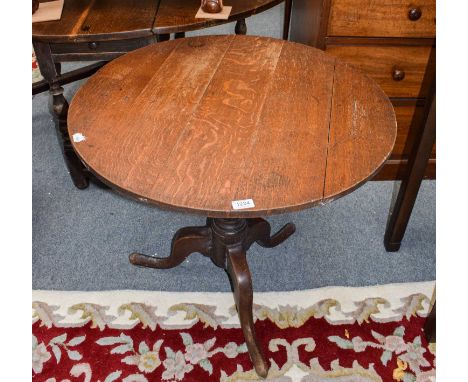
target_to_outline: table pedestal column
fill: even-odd
[[[274,235],[270,237],[271,231],[270,224],[265,220],[260,218],[248,219],[238,219],[208,218],[206,226],[196,227],[184,227],[177,231],[173,238],[170,257],[162,258],[152,257],[137,253],[132,253],[129,258],[132,264],[142,266],[163,269],[175,267],[180,264],[191,254],[197,252],[209,257],[219,267],[224,268],[230,278],[239,317],[250,357],[259,376],[266,377],[268,373],[268,364],[256,339],[252,311],[253,292],[251,276],[246,257],[246,252],[254,242],[264,247],[273,247],[281,243],[296,231],[294,224],[288,223]]]

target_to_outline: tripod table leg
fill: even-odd
[[[173,268],[180,264],[192,253],[198,252],[209,257],[211,244],[211,235],[209,227],[185,227],[178,230],[174,236],[172,241],[171,252],[169,256],[165,258],[161,258],[149,256],[138,253],[134,253],[130,254],[129,259],[132,264],[146,267],[164,269]]]
[[[234,292],[235,301],[241,325],[246,342],[249,354],[254,365],[254,367],[258,375],[265,378],[268,373],[268,365],[258,344],[255,333],[252,310],[253,304],[253,295],[251,275],[246,258],[246,252],[240,247],[227,247],[227,271],[231,279]]]

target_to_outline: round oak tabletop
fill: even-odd
[[[304,45],[262,37],[228,35],[179,39],[145,47],[120,57],[105,66],[79,89],[71,104],[68,116],[68,127],[74,149],[89,169],[110,186],[142,201],[164,207],[216,217],[247,218],[298,210],[332,200],[353,190],[374,175],[384,163],[393,148],[396,135],[396,118],[390,101],[373,80],[348,65],[321,51]],[[246,203],[232,203],[251,199]]]

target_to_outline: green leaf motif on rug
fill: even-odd
[[[201,367],[211,375],[212,375],[213,371],[213,367],[211,363],[208,359],[204,359],[199,362],[200,367]]]
[[[402,378],[402,382],[415,382],[416,380],[416,376],[414,375],[409,373],[405,373]]]
[[[394,335],[396,336],[403,337],[405,333],[405,328],[402,326],[397,327],[394,331]]]
[[[73,351],[69,350],[67,352],[68,357],[72,360],[78,361],[82,359],[82,355],[77,351]]]
[[[336,343],[340,348],[345,349],[354,349],[354,346],[352,342],[348,340],[346,340],[338,336],[331,336],[327,338],[332,342]]]
[[[118,370],[119,371],[115,371],[110,374],[105,378],[104,382],[111,382],[115,381],[119,378],[122,373],[122,371]]]
[[[193,340],[189,333],[181,332],[180,335],[182,338],[183,344],[186,346],[192,345],[193,344]]]
[[[148,352],[149,350],[149,348],[147,344],[143,341],[141,342],[140,343],[139,348],[139,352],[140,354],[144,354]]]
[[[63,334],[58,336],[54,338],[50,341],[51,345],[52,343],[54,344],[58,343],[63,344],[65,341],[67,337],[67,334],[65,333]]]
[[[109,352],[112,354],[123,354],[132,350],[132,348],[127,344],[122,344],[124,345],[120,345],[114,348]]]
[[[128,365],[138,365],[139,357],[140,356],[131,355],[129,356],[127,356],[120,361]]]
[[[85,340],[86,336],[78,336],[80,337],[75,337],[70,340],[67,344],[69,346],[76,346],[80,344]]]
[[[239,354],[240,353],[246,353],[248,351],[246,343],[241,344],[243,345],[238,346],[237,350]]]
[[[57,364],[60,363],[61,357],[61,352],[60,348],[56,345],[51,345],[51,348],[54,355],[57,361]]]
[[[169,358],[173,359],[175,358],[175,354],[173,350],[171,348],[167,347],[164,348],[166,355],[166,357]]]
[[[113,345],[119,343],[126,343],[130,345],[131,346],[133,346],[133,342],[132,338],[122,333],[121,333],[119,337],[103,337],[96,341],[97,344],[105,346],[106,345]]]
[[[383,352],[380,359],[383,365],[386,366],[387,366],[388,361],[392,358],[392,352],[387,350]]]

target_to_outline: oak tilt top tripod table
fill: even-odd
[[[317,49],[276,39],[232,35],[180,39],[142,48],[118,58],[98,71],[77,93],[70,106],[68,130],[77,154],[90,170],[105,183],[126,195],[156,206],[206,215],[206,226],[181,228],[173,237],[170,257],[160,258],[134,253],[129,256],[132,264],[156,268],[170,268],[178,265],[192,253],[199,252],[227,271],[230,277],[241,324],[251,359],[258,374],[264,377],[268,374],[268,364],[256,340],[252,312],[252,281],[245,253],[254,242],[265,247],[277,246],[295,232],[295,226],[289,223],[271,237],[270,225],[262,216],[299,210],[333,200],[355,189],[378,171],[392,150],[396,134],[396,121],[391,102],[374,82],[354,69]]]

